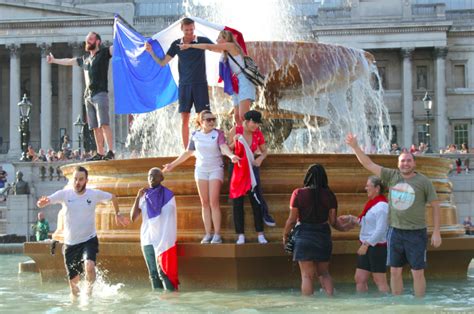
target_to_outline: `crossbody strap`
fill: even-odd
[[[244,72],[244,68],[240,65],[230,53],[231,52],[228,52],[228,56],[235,62],[233,63],[236,63],[241,70],[243,72]]]

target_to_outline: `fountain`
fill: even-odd
[[[391,134],[385,127],[390,124],[387,110],[382,101],[382,91],[374,87],[373,78],[377,76],[373,56],[357,49],[311,42],[268,41],[260,40],[249,43],[249,54],[254,57],[261,70],[267,77],[266,89],[260,91],[256,107],[264,112],[264,118],[272,122],[264,127],[272,154],[264,161],[261,172],[262,182],[266,198],[278,227],[265,229],[270,244],[257,245],[249,211],[245,220],[248,244],[236,246],[231,207],[228,201],[228,181],[224,182],[221,198],[223,245],[200,245],[199,241],[203,232],[200,203],[193,176],[193,159],[166,176],[164,184],[176,193],[178,209],[178,250],[181,288],[220,288],[239,289],[297,287],[299,283],[299,272],[284,252],[281,242],[282,229],[287,217],[290,196],[294,188],[301,186],[305,171],[310,164],[317,162],[326,167],[331,187],[338,197],[339,214],[358,214],[366,200],[364,188],[368,172],[361,167],[354,155],[348,153],[342,138],[350,131],[358,134],[360,142],[367,150],[379,153],[388,152]],[[180,150],[180,145],[170,144],[179,137],[177,112],[170,106],[156,112],[136,117],[132,133],[138,140],[130,142],[138,145],[148,155],[161,157],[83,163],[89,170],[89,187],[112,192],[118,196],[122,213],[128,213],[138,189],[145,186],[149,168],[169,163]],[[418,157],[417,168],[434,182],[438,195],[442,201],[441,219],[443,244],[439,249],[429,248],[427,277],[465,277],[469,263],[474,256],[474,240],[462,236],[464,229],[458,224],[452,194],[452,186],[447,177],[451,162],[442,158]],[[104,206],[97,209],[96,222],[100,241],[99,268],[107,270],[109,279],[128,282],[149,280],[139,244],[139,220],[123,230],[116,227],[112,208]],[[352,281],[355,264],[355,253],[358,247],[358,230],[345,233],[333,232],[334,245],[331,271],[336,281]],[[66,278],[61,254],[50,256],[48,243],[25,243],[25,254],[35,259],[43,280],[54,280]],[[212,88],[212,110],[219,113],[221,126],[225,125],[226,113],[230,107],[220,88]],[[387,167],[396,167],[397,156],[383,155],[370,155],[375,162]],[[58,228],[53,236],[57,241],[62,239],[61,215],[59,215]],[[66,177],[71,178],[73,166],[65,166],[62,171]],[[432,227],[431,209],[428,205],[426,214],[430,232]],[[446,256],[450,257],[450,267],[445,267]],[[151,135],[151,131],[160,130],[160,136]]]

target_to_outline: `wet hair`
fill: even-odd
[[[226,42],[230,42],[236,45],[237,49],[238,49],[240,54],[243,56],[245,55],[243,50],[239,44],[236,40],[232,32],[227,30],[222,30],[219,34],[219,36],[223,38]],[[227,60],[228,56],[228,52],[226,51],[224,51],[223,56],[224,56],[224,60]]]
[[[189,18],[185,17],[187,18],[183,18],[181,21],[181,27],[183,27],[185,25],[190,25],[195,23],[193,19]]]
[[[195,127],[199,129],[201,127],[203,120],[203,116],[207,114],[209,114],[213,115],[213,113],[209,110],[202,110],[197,116],[195,120]]]
[[[74,170],[76,172],[84,172],[87,180],[88,177],[88,170],[84,167],[80,166],[76,166]]]
[[[384,194],[385,190],[385,186],[382,181],[380,177],[376,176],[371,176],[368,178],[374,187],[378,187],[380,188],[379,192],[379,196],[380,195]]]
[[[305,176],[304,181],[304,187],[310,188],[314,190],[313,199],[313,213],[318,208],[319,204],[319,197],[321,189],[330,190],[328,186],[328,180],[327,175],[325,169],[322,165],[318,164],[312,164],[308,169]]]

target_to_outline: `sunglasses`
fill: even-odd
[[[209,122],[216,122],[216,118],[214,117],[212,118],[205,118],[204,121]]]

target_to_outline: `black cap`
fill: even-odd
[[[262,123],[262,114],[259,112],[255,110],[250,110],[244,114],[244,119],[248,121],[249,120],[251,120],[255,122],[256,123]]]

